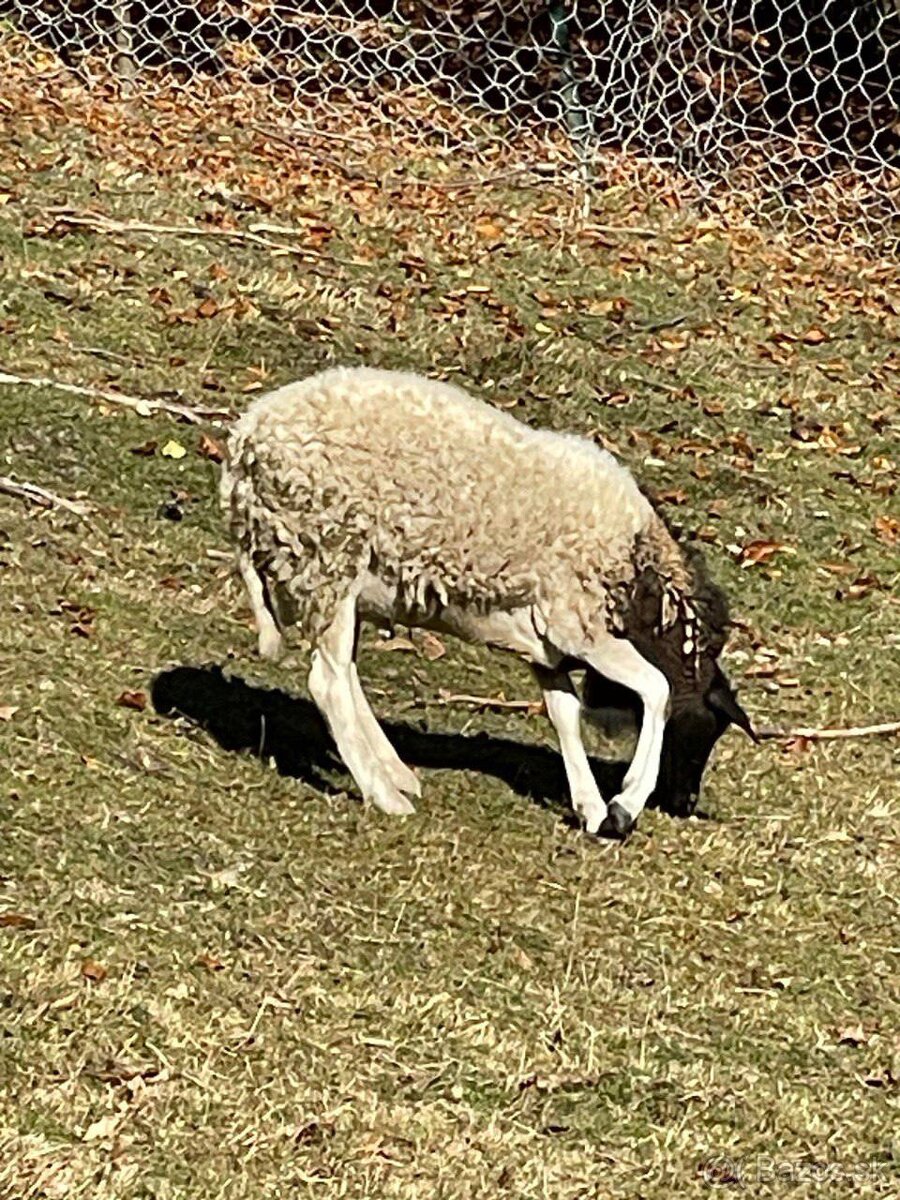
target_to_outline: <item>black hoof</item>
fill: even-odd
[[[633,828],[635,821],[627,811],[620,804],[612,803],[609,807],[605,818],[599,830],[601,836],[619,839],[624,839]]]

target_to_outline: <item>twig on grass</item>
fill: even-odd
[[[304,152],[334,168],[349,180],[373,183],[379,182],[376,177],[364,172],[354,164],[347,164],[311,146],[307,143],[301,148],[294,139],[276,130],[257,125],[251,125],[250,128],[264,137],[288,146],[299,156]],[[303,131],[305,135],[314,139],[330,136],[310,129]],[[352,141],[352,139],[342,137],[338,140]]]
[[[838,728],[811,728],[803,727],[791,729],[766,725],[755,730],[759,739],[780,740],[798,739],[815,740],[835,740],[900,733],[900,720],[866,726]],[[538,714],[542,708],[541,701],[517,700],[508,700],[502,697],[491,697],[441,692],[437,698],[426,700],[425,703],[444,707],[463,705],[479,709],[516,710]]]
[[[52,223],[45,232],[49,232],[57,224],[68,224],[105,233],[130,233],[201,238],[215,238],[261,246],[276,254],[296,257],[308,264],[338,264],[348,266],[370,265],[330,254],[324,255],[308,249],[284,243],[276,242],[251,230],[217,228],[213,226],[173,225],[139,221],[121,221],[98,214],[76,212],[64,206],[55,206],[44,210],[52,217]],[[308,234],[301,228],[291,229],[283,228],[282,233],[301,239]]]
[[[294,123],[286,127],[289,132],[324,140],[332,140],[354,145],[367,149],[371,149],[371,143],[365,141],[362,137],[340,133],[323,128]],[[270,127],[266,127],[254,124],[249,127],[268,136],[277,137],[281,140],[285,140],[283,134]]]
[[[155,412],[166,412],[176,415],[193,424],[201,424],[207,421],[224,420],[233,420],[234,414],[226,409],[200,409],[158,400],[140,398],[92,387],[72,384],[46,377],[21,376],[0,368],[0,385],[42,387],[50,388],[102,400],[107,403],[130,409],[142,416],[148,416]]]
[[[531,700],[508,700],[502,697],[489,697],[466,694],[447,693],[441,692],[437,698],[427,702],[445,707],[457,705],[464,705],[480,709],[515,710],[530,712],[536,715],[542,708],[542,702]]]
[[[19,498],[27,499],[44,507],[57,507],[65,509],[90,525],[87,515],[87,506],[70,501],[37,485],[24,481],[17,481],[5,476],[0,476],[0,492]]]
[[[636,332],[649,333],[653,333],[666,329],[676,327],[684,323],[687,319],[689,314],[684,313],[680,313],[671,316],[645,322],[637,321],[631,323],[631,329]]]
[[[834,740],[870,736],[887,735],[900,733],[900,721],[891,721],[867,726],[838,728],[803,728],[786,729],[779,727],[761,727],[756,729],[757,736],[761,739],[779,739]]]

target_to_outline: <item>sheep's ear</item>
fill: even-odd
[[[753,728],[749,717],[739,703],[723,676],[721,681],[717,682],[707,695],[707,703],[713,708],[728,718],[728,720],[739,727],[755,742],[760,741]]]

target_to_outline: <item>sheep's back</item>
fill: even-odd
[[[294,591],[312,588],[327,572],[349,582],[361,567],[371,567],[406,592],[412,606],[437,602],[510,607],[564,590],[571,596],[573,581],[588,588],[614,559],[619,561],[652,512],[627,471],[586,439],[536,430],[449,385],[406,374],[365,369],[336,369],[288,386],[257,400],[238,423],[231,442],[230,481],[222,487],[238,537]]]

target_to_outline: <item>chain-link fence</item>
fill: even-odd
[[[495,145],[518,149],[522,167],[545,172],[572,169],[584,182],[603,185],[605,156],[614,151],[687,177],[701,197],[724,187],[775,213],[794,212],[813,221],[826,216],[832,230],[851,224],[877,238],[892,230],[900,207],[900,0],[451,0],[446,5],[417,0],[201,0],[193,4],[177,0],[0,0],[0,13],[89,79],[111,73],[139,92],[178,80],[187,89],[201,86],[222,97],[247,89],[266,89],[273,121],[319,125],[336,111],[355,113],[361,126],[374,118],[402,124],[429,150],[455,155],[459,164],[490,160]]]

